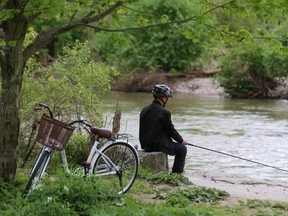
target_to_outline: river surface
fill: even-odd
[[[230,154],[247,159],[288,170],[288,144],[287,140],[288,136],[288,114],[287,110],[288,106],[288,101],[284,100],[269,100],[231,99],[218,96],[203,96],[180,93],[174,93],[172,98],[165,107],[171,111],[173,124],[185,140],[193,144],[214,150]],[[276,169],[206,150],[187,145],[188,151],[185,169],[188,172],[197,174],[210,175],[214,173],[218,176],[223,176],[239,178],[266,179],[288,180],[288,172],[284,172]],[[132,135],[131,142],[140,146],[138,138],[139,128],[139,114],[142,108],[152,101],[152,95],[148,93],[136,93],[110,92],[104,100],[105,113],[107,121],[107,125],[111,124],[117,104],[122,113],[120,133],[128,133]],[[169,157],[169,163],[173,164],[173,157]]]

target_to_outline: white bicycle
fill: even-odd
[[[66,173],[71,174],[68,164],[64,147],[71,136],[75,128],[73,124],[77,123],[81,124],[94,134],[99,138],[106,138],[105,143],[99,148],[99,141],[96,139],[90,151],[88,158],[83,164],[83,166],[76,169],[74,173],[79,173],[79,169],[84,176],[89,175],[93,175],[103,179],[111,188],[119,194],[124,194],[130,189],[134,182],[137,175],[139,161],[139,157],[136,149],[129,141],[127,134],[112,134],[110,130],[95,127],[83,120],[78,120],[74,121],[69,124],[66,124],[53,118],[52,110],[46,104],[39,104],[39,109],[49,109],[50,117],[44,114],[42,115],[37,136],[36,141],[44,145],[36,161],[30,174],[29,179],[23,194],[27,195],[30,190],[34,189],[45,172],[54,151],[58,150],[61,156],[62,166],[66,172]]]

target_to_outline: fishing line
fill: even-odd
[[[288,172],[288,170],[283,169],[273,166],[269,165],[259,162],[244,158],[230,154],[223,152],[222,152],[215,150],[200,146],[193,144],[189,143],[186,145],[188,145],[199,148],[210,151],[221,154],[232,157],[242,160],[243,160],[253,163],[268,167],[276,169],[284,172]]]

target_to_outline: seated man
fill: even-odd
[[[172,97],[171,91],[169,87],[162,84],[158,84],[154,86],[152,91],[154,99],[152,103],[147,106],[143,108],[140,114],[140,120],[139,137],[142,150],[143,149],[146,151],[161,151],[169,155],[175,155],[174,163],[172,169],[172,173],[180,174],[184,172],[185,160],[187,152],[187,148],[186,147],[187,141],[183,139],[181,135],[177,131],[174,127],[171,118],[171,113],[165,107],[169,97]]]

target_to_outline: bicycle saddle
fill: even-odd
[[[108,139],[112,137],[112,133],[109,129],[101,128],[93,127],[93,125],[90,129],[91,132],[96,135],[100,138],[106,138]]]

